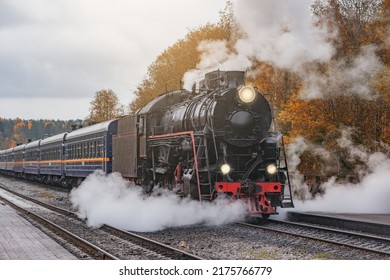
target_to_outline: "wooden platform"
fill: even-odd
[[[21,216],[11,208],[5,205],[0,202],[0,260],[75,260],[77,258],[56,242]]]

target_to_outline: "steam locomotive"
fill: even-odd
[[[162,94],[132,115],[57,135],[6,150],[0,151],[0,171],[12,175],[71,187],[79,185],[85,177],[97,170],[101,170],[106,173],[120,172],[124,178],[144,187],[146,192],[151,192],[156,188],[172,188],[178,195],[195,199],[200,201],[227,198],[233,201],[239,199],[247,202],[249,215],[265,218],[272,214],[277,214],[277,207],[293,207],[293,203],[282,134],[271,130],[273,116],[269,102],[255,87],[245,86],[245,73],[241,71],[217,71],[209,72],[200,83],[198,91],[179,90]]]

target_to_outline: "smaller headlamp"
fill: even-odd
[[[268,166],[267,164],[266,170],[268,174],[273,175],[277,172],[277,168],[275,164],[269,164]]]
[[[223,175],[225,175],[229,173],[231,169],[229,165],[230,164],[223,164],[220,168],[221,171]]]

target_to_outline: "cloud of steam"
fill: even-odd
[[[300,72],[299,75],[303,77],[304,89],[301,93],[301,97],[305,99],[321,98],[334,96],[335,94],[339,96],[356,96],[364,99],[371,100],[376,97],[372,88],[371,82],[375,75],[384,67],[375,53],[375,47],[371,45],[363,47],[358,55],[349,61],[345,59],[341,59],[329,62],[329,68],[326,74],[319,74],[316,70],[311,67],[306,65]]]
[[[310,198],[309,188],[305,182],[304,184],[304,176],[297,170],[298,166],[301,162],[300,156],[309,148],[309,144],[305,141],[303,137],[297,137],[294,142],[290,143],[287,148],[288,163],[290,178],[293,188],[294,188],[295,198],[299,200],[305,200]]]
[[[183,78],[184,82],[184,88],[191,89],[192,85],[202,79],[206,73],[213,71],[217,69],[226,70],[244,70],[249,67],[250,67],[252,63],[246,55],[241,53],[234,53],[229,50],[227,46],[227,42],[224,40],[217,40],[213,41],[201,41],[197,48],[201,55],[201,59],[197,66],[197,68],[192,70],[185,73]]]
[[[292,174],[293,185],[295,185],[296,191],[299,195],[295,200],[295,211],[321,211],[332,212],[355,213],[390,213],[390,206],[389,202],[390,194],[390,158],[383,153],[377,152],[371,154],[362,146],[354,145],[351,139],[352,129],[348,128],[341,131],[341,137],[336,141],[339,147],[347,150],[349,160],[353,162],[357,160],[365,163],[365,165],[355,165],[355,172],[359,177],[359,182],[355,183],[345,182],[341,183],[336,181],[335,177],[332,177],[327,181],[321,184],[320,188],[324,191],[324,195],[317,195],[314,199],[308,191],[309,187],[303,182],[303,175],[296,169],[300,162],[299,156],[308,150],[323,156],[325,160],[329,161],[329,165],[335,165],[334,155],[330,152],[323,149],[316,151],[315,146],[309,143],[299,136],[288,148],[289,162],[289,168]]]
[[[237,1],[236,10],[236,17],[245,36],[237,41],[233,52],[228,49],[225,41],[209,42],[202,42],[199,46],[199,51],[203,52],[200,62],[195,69],[187,73],[184,77],[184,86],[189,89],[197,77],[202,76],[209,71],[219,68],[223,70],[245,70],[252,65],[253,59],[269,62],[278,67],[290,69],[295,72],[303,66],[306,62],[317,61],[323,62],[329,60],[335,50],[327,40],[329,33],[324,29],[313,25],[310,9],[310,1],[302,0],[291,0],[282,2],[270,0],[261,1],[251,0],[245,1]]]
[[[200,43],[198,49],[201,53],[201,60],[195,69],[188,71],[184,76],[184,87],[190,90],[194,83],[198,82],[209,71],[218,69],[225,70],[249,70],[255,61],[267,62],[278,68],[286,69],[301,77],[303,88],[300,95],[303,99],[324,98],[336,95],[348,96],[353,95],[366,99],[375,99],[370,81],[383,66],[376,55],[374,46],[366,46],[361,49],[359,54],[352,58],[332,60],[335,50],[331,42],[337,35],[337,31],[329,31],[324,24],[318,24],[311,12],[312,1],[302,0],[288,0],[283,2],[272,0],[238,0],[236,4],[235,15],[244,36],[236,42],[232,50],[228,48],[226,41],[205,41]],[[318,63],[326,63],[330,67],[325,74],[318,67]],[[253,71],[249,74],[254,75]]]
[[[267,61],[272,63],[278,67],[292,69],[299,67],[305,62],[316,61],[327,61],[333,53],[333,48],[327,40],[329,36],[327,30],[314,25],[310,9],[311,1],[303,0],[291,0],[281,3],[277,1],[261,1],[252,0],[248,1],[238,1],[237,6],[237,18],[241,26],[247,37],[237,42],[236,46],[237,50],[243,50],[249,56],[253,56],[262,61]]]
[[[119,173],[114,173],[107,175],[101,172],[96,172],[87,178],[77,189],[73,189],[70,194],[70,199],[73,205],[78,211],[79,217],[87,219],[87,224],[92,227],[99,227],[104,224],[108,224],[125,230],[144,231],[154,231],[163,229],[167,227],[181,226],[202,223],[210,225],[218,225],[235,221],[240,220],[244,217],[247,209],[243,203],[239,202],[232,203],[222,200],[212,203],[205,202],[201,204],[196,201],[187,198],[181,199],[176,195],[171,192],[162,192],[155,196],[145,196],[141,188],[130,184],[122,178]]]
[[[337,183],[333,177],[321,186],[326,191],[324,195],[312,200],[295,202],[296,210],[301,211],[318,211],[346,213],[375,213],[390,214],[390,206],[389,202],[390,194],[390,188],[389,184],[390,178],[390,159],[381,153],[376,153],[369,156],[368,163],[370,172],[364,176],[360,183],[355,184],[351,183]]]

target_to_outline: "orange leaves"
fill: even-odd
[[[90,114],[87,120],[90,123],[98,123],[109,120],[114,119],[124,114],[124,110],[123,106],[119,103],[119,99],[115,93],[111,90],[101,90],[95,93],[95,98],[90,103],[91,106],[90,110]]]
[[[335,130],[336,126],[330,122],[331,119],[325,109],[325,100],[311,100],[311,101],[299,99],[298,95],[294,93],[278,115],[279,120],[286,130],[288,130],[289,138],[294,138],[300,135],[315,142],[320,143],[328,132]]]
[[[134,92],[136,99],[130,105],[131,112],[134,112],[145,105],[154,98],[164,92],[177,90],[182,87],[182,80],[185,73],[191,69],[195,69],[201,58],[200,52],[198,48],[200,42],[210,40],[224,40],[229,43],[233,42],[237,33],[237,26],[234,17],[232,2],[228,1],[225,8],[220,14],[220,22],[216,24],[206,24],[198,28],[190,30],[184,39],[178,39],[176,43],[164,50],[148,68],[148,71],[146,76]]]
[[[25,123],[21,120],[20,119],[16,119],[15,126],[14,124],[14,129],[15,133],[18,129],[25,127]]]
[[[15,121],[13,129],[14,132],[13,137],[16,143],[24,143],[27,141],[26,134],[27,128],[25,122],[22,120],[17,118]]]

